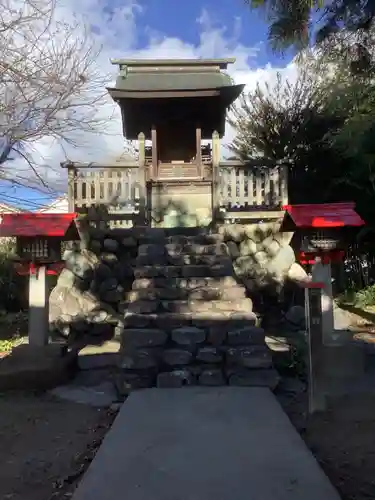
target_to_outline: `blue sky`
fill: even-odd
[[[267,26],[260,12],[255,12],[246,7],[243,0],[191,0],[187,1],[167,0],[110,0],[106,2],[102,0],[57,0],[61,7],[59,15],[61,19],[73,19],[73,14],[77,16],[90,28],[94,40],[103,47],[101,54],[97,62],[99,69],[105,73],[116,71],[116,67],[111,66],[108,59],[117,57],[138,58],[170,58],[219,57],[236,57],[237,61],[231,71],[232,76],[237,82],[246,84],[248,88],[253,88],[259,82],[271,82],[275,77],[277,71],[285,72],[286,76],[293,78],[296,69],[291,64],[291,53],[286,57],[279,57],[272,53],[267,44]],[[101,161],[121,154],[124,146],[124,140],[121,134],[121,121],[117,108],[114,117],[109,125],[113,133],[110,137],[98,137],[79,148],[65,150],[65,155],[75,161]],[[38,204],[43,205],[58,194],[47,196],[37,191],[6,185],[0,185],[0,200],[32,209]],[[38,145],[33,145],[44,160],[39,172],[47,172],[49,180],[63,175],[59,165],[65,158],[58,143],[43,141]],[[226,139],[227,144],[233,137],[233,131],[229,130]],[[114,109],[114,104],[108,100],[108,109]]]
[[[219,29],[225,26],[228,37],[236,36],[238,42],[249,47],[257,47],[259,52],[256,64],[260,65],[280,63],[280,57],[274,55],[267,45],[267,25],[261,12],[253,11],[244,5],[244,0],[193,0],[179,2],[175,0],[147,0],[143,3],[144,9],[142,17],[144,25],[173,37],[180,38],[190,43],[199,44],[201,31],[201,24],[198,20],[202,18],[203,10],[207,13],[211,25]],[[141,34],[139,38],[140,45],[147,43],[146,34]],[[281,62],[285,64],[287,59],[282,58]]]

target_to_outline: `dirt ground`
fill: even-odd
[[[277,394],[279,401],[298,431],[341,496],[343,500],[364,500],[375,499],[375,357],[375,315],[373,310],[363,310],[351,308],[353,337],[362,343],[365,352],[372,354],[367,360],[366,380],[374,383],[370,383],[371,391],[354,393],[328,399],[328,409],[323,413],[308,417],[307,410],[307,392],[286,393],[281,391]]]
[[[343,500],[367,500],[375,498],[375,395],[349,395],[330,402],[328,411],[308,418],[305,417],[307,400],[306,393],[289,398],[284,395],[279,395],[279,399],[286,412],[293,423],[329,478],[340,494]]]
[[[95,409],[89,406],[62,401],[46,395],[28,395],[15,393],[0,396],[0,498],[4,500],[68,500],[92,459],[115,416],[115,412]],[[329,410],[323,414],[306,418],[306,392],[292,396],[280,393],[278,398],[293,423],[344,500],[366,500],[375,498],[375,395],[346,396],[331,402]]]
[[[0,498],[6,500],[67,500],[93,458],[100,443],[115,417],[115,413],[97,409],[84,405],[59,400],[47,395],[9,394],[0,396]],[[359,395],[347,396],[331,402],[329,410],[323,414],[306,419],[306,392],[295,395],[277,394],[280,402],[305,441],[344,500],[366,500],[375,498],[375,395]]]
[[[5,500],[66,500],[70,498],[82,475],[92,460],[104,436],[116,415],[115,411],[100,410],[84,405],[60,400],[45,394],[0,393],[0,499]],[[292,392],[280,390],[277,397],[291,420],[344,500],[366,500],[375,499],[375,377],[373,394],[353,394],[330,401],[328,411],[312,417],[307,416],[307,391],[296,390]],[[375,345],[375,331],[373,318],[366,318],[359,335]]]
[[[18,393],[0,394],[0,499],[5,500],[66,500],[85,469],[93,458],[100,443],[116,414],[105,410],[100,410],[84,405],[59,400],[47,395],[29,395]]]

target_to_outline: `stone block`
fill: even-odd
[[[122,333],[121,338],[121,345],[125,348],[137,347],[158,346],[162,345],[166,342],[168,337],[167,333],[163,330],[154,328],[125,328]]]
[[[145,328],[149,327],[154,324],[154,319],[155,321],[156,316],[152,314],[145,315],[139,314],[125,313],[124,320],[126,327],[137,328]]]
[[[223,354],[217,347],[211,346],[205,346],[207,347],[203,347],[199,348],[196,357],[197,361],[200,361],[206,363],[213,363],[213,364],[222,362],[223,358]]]
[[[227,341],[229,345],[255,345],[264,344],[265,340],[265,333],[263,329],[259,327],[253,326],[247,326],[237,329],[229,330],[228,333]]]
[[[271,259],[267,265],[267,271],[276,276],[285,275],[291,267],[296,260],[295,256],[294,251],[290,246],[281,247],[279,251],[273,259]]]
[[[180,388],[184,386],[190,386],[196,384],[196,379],[192,373],[188,370],[182,369],[180,370],[174,370],[170,372],[163,372],[158,374],[157,379],[157,387],[162,388]]]
[[[270,258],[274,257],[278,252],[280,250],[280,246],[279,241],[275,240],[273,236],[269,236],[262,241],[261,246],[263,250],[269,257]]]
[[[238,347],[231,347],[227,349],[226,354],[226,360],[229,366],[236,366],[248,368],[260,369],[271,368],[272,366],[272,357],[268,348],[269,347],[257,346],[242,346]]]
[[[189,350],[183,349],[178,349],[171,348],[164,351],[162,356],[164,363],[170,366],[182,366],[187,365],[191,362],[193,358],[193,354]]]
[[[112,252],[102,252],[99,257],[100,257],[100,260],[111,267],[113,267],[117,262],[118,264],[118,258],[116,254]]]
[[[105,238],[103,242],[103,247],[106,251],[111,252],[117,252],[119,248],[119,244],[116,240],[108,238]]]
[[[136,348],[138,349],[126,350],[122,350],[120,354],[120,367],[124,369],[131,370],[145,370],[154,369],[158,367],[160,363],[160,359],[161,353],[160,349],[156,348]]]
[[[161,303],[159,300],[140,300],[138,301],[129,303],[128,306],[127,311],[130,313],[138,314],[142,314],[147,313],[145,314],[153,313],[157,312],[160,307]]]
[[[138,255],[141,256],[147,256],[151,257],[164,256],[166,252],[165,253],[165,248],[163,245],[157,244],[143,244],[138,247]]]
[[[189,302],[185,300],[175,300],[167,301],[165,300],[160,302],[161,306],[161,310],[168,313],[187,313],[191,310],[189,304]]]
[[[184,244],[178,243],[167,243],[165,246],[165,251],[167,255],[172,256],[179,256],[184,253]]]
[[[235,260],[236,259],[241,256],[239,245],[233,241],[228,241],[227,244],[228,251],[231,258]]]
[[[153,278],[158,276],[160,275],[160,271],[158,267],[148,266],[143,266],[145,267],[140,267],[135,269],[134,271],[134,275],[135,279],[149,278]]]
[[[275,390],[278,385],[280,381],[280,377],[276,370],[272,369],[239,369],[227,371],[229,385],[234,386],[261,387],[268,387],[272,390]]]
[[[147,373],[122,372],[115,375],[114,380],[115,387],[120,397],[121,396],[125,396],[133,390],[139,389],[148,388],[152,387],[154,383],[154,375]]]
[[[159,276],[163,277],[168,278],[175,278],[181,276],[183,268],[179,266],[163,266],[160,270]]]
[[[192,326],[183,326],[172,330],[171,335],[172,340],[176,343],[183,346],[186,345],[194,345],[203,343],[206,339],[206,330]]]
[[[210,344],[214,346],[219,346],[225,343],[227,338],[228,327],[228,323],[226,322],[213,322],[213,324],[212,325],[208,327],[208,335],[207,339]]]
[[[223,372],[221,369],[217,368],[218,369],[211,369],[203,370],[198,379],[199,385],[206,386],[219,386],[226,385],[226,380],[224,376]]]
[[[242,312],[232,312],[229,319],[230,321],[230,326],[233,327],[238,328],[244,326],[256,325],[257,321],[258,323],[258,318],[256,314],[252,311],[244,312],[240,311]]]
[[[270,256],[265,251],[261,250],[262,251],[257,251],[254,255],[254,259],[259,266],[264,267],[269,260],[270,260]]]
[[[219,235],[223,236],[224,241],[228,241],[233,240],[231,241],[239,242],[243,240],[245,236],[245,233],[244,226],[239,225],[235,224],[226,224],[224,225],[219,227]]]
[[[131,236],[129,236],[121,239],[121,243],[123,247],[128,248],[133,248],[137,246],[137,240]]]
[[[127,293],[126,296],[128,302],[135,302],[141,300],[147,300],[152,301],[157,299],[158,297],[156,289],[150,288],[145,288],[143,289],[133,290]]]
[[[0,360],[0,390],[44,390],[51,389],[57,386],[66,384],[75,374],[77,367],[77,353],[72,351],[67,351],[66,347],[59,344],[53,344],[37,347],[24,344],[14,349],[11,354]]]
[[[306,272],[302,267],[301,265],[297,263],[293,263],[289,270],[287,274],[287,278],[292,281],[296,283],[302,283],[308,280],[308,276]]]
[[[183,267],[182,270],[182,276],[187,278],[194,277],[202,277],[211,276],[210,268],[208,266],[196,265],[188,265],[190,266]]]
[[[154,280],[149,278],[138,278],[140,279],[135,279],[132,284],[132,290],[138,290],[152,288],[154,285]]]
[[[135,265],[136,267],[140,267],[154,265],[165,265],[168,263],[165,256],[161,255],[152,256],[146,255],[138,255],[135,261]]]
[[[254,255],[257,251],[257,246],[255,242],[251,239],[247,239],[243,241],[242,241],[239,246],[239,253],[240,254],[235,257],[237,258],[241,256],[243,257],[250,256]]]
[[[181,326],[190,325],[192,318],[191,313],[184,313],[162,313],[155,316],[154,320],[154,324],[159,328],[169,331],[173,329]]]
[[[215,264],[210,267],[210,272],[206,276],[210,276],[218,278],[228,276],[232,276],[234,273],[232,264],[231,262],[227,264]]]

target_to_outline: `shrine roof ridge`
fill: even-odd
[[[237,58],[231,58],[205,59],[134,59],[111,59],[111,64],[122,66],[134,67],[157,66],[164,66],[168,67],[175,66],[189,66],[193,67],[202,66],[218,66],[222,69],[226,69],[229,64],[234,64]]]

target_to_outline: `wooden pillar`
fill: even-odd
[[[145,134],[141,132],[138,136],[138,147],[139,151],[138,170],[139,201],[139,214],[140,224],[144,225],[146,220],[147,204],[146,176],[145,155]]]
[[[157,143],[157,134],[156,127],[152,126],[151,134],[152,146],[152,178],[154,179],[158,177],[158,164]]]
[[[288,203],[288,166],[286,165],[280,165],[279,168],[280,184],[281,206],[287,205]]]
[[[197,125],[196,130],[196,156],[197,172],[199,177],[203,177],[202,153],[201,150],[201,127]]]
[[[76,174],[74,166],[69,166],[68,169],[68,192],[67,190],[68,198],[68,209],[71,213],[75,212],[75,174]]]
[[[220,137],[218,132],[214,130],[212,138],[212,215],[214,219],[219,215],[220,207],[220,178],[219,174],[220,152]]]

